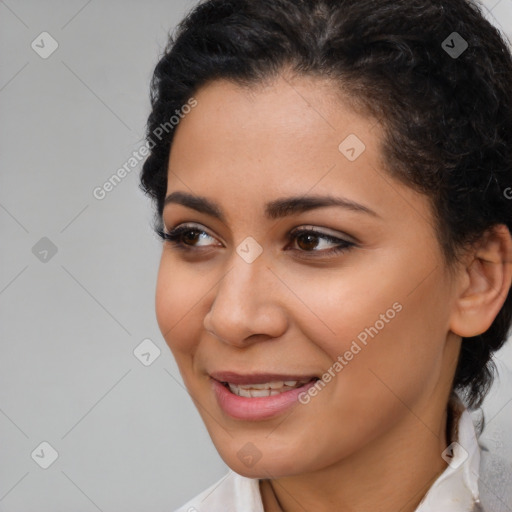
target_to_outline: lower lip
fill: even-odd
[[[218,381],[212,378],[212,385],[219,405],[224,412],[235,419],[255,421],[269,419],[285,411],[298,401],[298,396],[306,391],[316,383],[316,381],[312,381],[300,387],[273,396],[248,398],[239,396],[233,393],[226,387]]]

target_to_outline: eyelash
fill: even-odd
[[[327,250],[323,250],[319,251],[314,249],[309,251],[307,250],[293,249],[301,253],[312,254],[312,257],[330,256],[342,253],[353,248],[357,244],[327,234],[310,228],[294,229],[288,235],[288,241],[292,242],[302,235],[312,235],[317,238],[325,240],[332,243],[337,243],[337,246]],[[205,234],[210,237],[214,238],[205,231],[196,227],[185,225],[180,225],[171,230],[169,233],[161,230],[157,230],[158,236],[164,241],[168,241],[176,248],[180,250],[190,252],[198,249],[193,246],[185,244],[181,241],[181,237],[186,233],[191,232],[196,232],[200,234]]]

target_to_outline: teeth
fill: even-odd
[[[228,386],[231,392],[242,397],[261,397],[274,396],[286,391],[299,387],[307,383],[310,379],[306,380],[300,381],[281,381],[257,384],[239,385],[228,383]]]
[[[270,396],[271,390],[263,389],[255,389],[253,390],[243,390],[244,392],[248,394],[244,396],[257,397],[261,397]]]
[[[270,383],[253,384],[247,385],[239,385],[240,388],[245,389],[263,390],[266,389],[278,389],[284,386],[282,382],[272,382]]]

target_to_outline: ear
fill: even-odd
[[[512,238],[509,230],[505,225],[501,224],[488,229],[468,254],[462,269],[458,283],[459,288],[455,306],[451,316],[450,329],[456,334],[462,337],[472,337],[483,333],[490,327],[506,300],[512,280]]]

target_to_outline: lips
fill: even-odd
[[[258,384],[238,385],[230,383],[222,383],[228,387],[231,392],[239,396],[249,398],[273,396],[301,387],[314,379],[307,379],[309,380],[295,381],[280,381]]]
[[[212,372],[211,377],[220,383],[232,393],[240,397],[251,398],[255,398],[275,396],[288,391],[299,388],[314,380],[318,380],[317,376],[290,375],[263,373],[257,374],[243,375],[232,372]]]
[[[264,421],[279,416],[298,403],[300,394],[307,393],[308,389],[316,384],[318,377],[311,376],[264,374],[243,375],[230,373],[215,373],[210,375],[211,387],[219,407],[226,415],[237,420],[248,421]],[[218,379],[230,379],[242,382],[242,384],[236,384],[232,382]],[[293,383],[294,387],[287,386],[286,382]],[[273,380],[277,378],[282,380]]]

